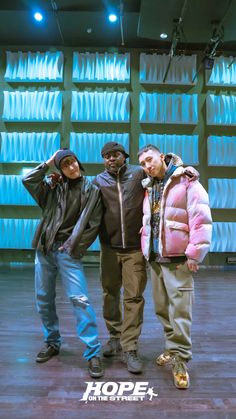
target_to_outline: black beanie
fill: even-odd
[[[101,152],[102,157],[108,153],[118,151],[122,152],[125,156],[127,159],[129,156],[128,152],[127,154],[122,144],[120,144],[116,142],[109,142],[105,144],[102,149]]]
[[[82,165],[78,159],[74,152],[67,148],[66,148],[59,150],[59,151],[56,155],[54,159],[54,163],[56,167],[59,171],[61,171],[60,164],[62,159],[65,159],[63,158],[71,156],[74,157],[78,162],[79,166],[82,171],[84,171],[84,169]]]

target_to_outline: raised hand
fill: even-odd
[[[57,150],[46,162],[47,165],[51,167],[52,166],[54,165],[54,159],[57,154],[60,150]]]

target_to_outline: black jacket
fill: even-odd
[[[93,183],[100,188],[104,210],[101,226],[99,230],[99,236],[101,243],[108,245],[115,248],[132,249],[140,249],[141,245],[140,238],[140,230],[142,226],[142,207],[144,196],[144,191],[141,184],[142,179],[146,177],[143,169],[139,166],[125,164],[120,168],[119,172],[115,174],[107,170],[95,177]]]
[[[25,176],[22,181],[26,188],[44,212],[41,221],[36,231],[33,241],[33,247],[43,251],[50,250],[55,238],[57,232],[63,220],[66,208],[66,200],[68,188],[68,183],[65,179],[61,184],[56,184],[54,189],[46,182],[45,175],[48,169],[47,165],[44,163],[37,167]],[[100,194],[99,190],[84,177],[83,177],[81,189],[81,201],[80,212],[76,223],[70,236],[63,245],[64,249],[73,257],[77,258],[81,258],[87,249],[95,239],[97,235],[101,220],[102,212],[102,207]],[[47,243],[44,243],[44,234],[47,229]]]

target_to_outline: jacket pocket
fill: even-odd
[[[194,291],[194,288],[192,287],[178,287],[178,290],[182,292],[190,291]]]
[[[187,224],[176,221],[170,220],[166,220],[166,227],[171,228],[169,229],[183,230],[181,231],[189,232],[189,226]]]

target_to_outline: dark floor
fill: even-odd
[[[195,279],[195,298],[193,329],[193,347],[194,357],[189,366],[191,381],[190,390],[178,390],[173,386],[170,367],[157,367],[154,362],[155,356],[163,350],[163,339],[162,330],[154,314],[151,293],[151,286],[149,282],[145,294],[146,302],[143,331],[140,340],[140,353],[144,361],[145,369],[143,375],[135,376],[129,373],[119,359],[113,360],[104,359],[105,375],[102,379],[94,380],[88,376],[86,363],[82,358],[83,347],[75,335],[75,322],[70,304],[64,297],[59,280],[57,302],[62,334],[64,341],[60,355],[43,364],[35,364],[35,355],[41,347],[43,341],[40,321],[34,307],[33,267],[1,267],[0,278],[0,419],[43,419],[104,418],[108,419],[125,418],[190,418],[217,419],[236,418],[236,351],[235,338],[236,322],[235,309],[236,287],[236,271],[221,271],[203,270],[198,273]],[[147,397],[142,401],[80,401],[87,386],[86,381],[125,382],[146,382],[159,395],[151,400]],[[107,335],[102,315],[102,296],[99,280],[98,267],[86,268],[91,299],[96,310],[102,344],[106,341]]]

